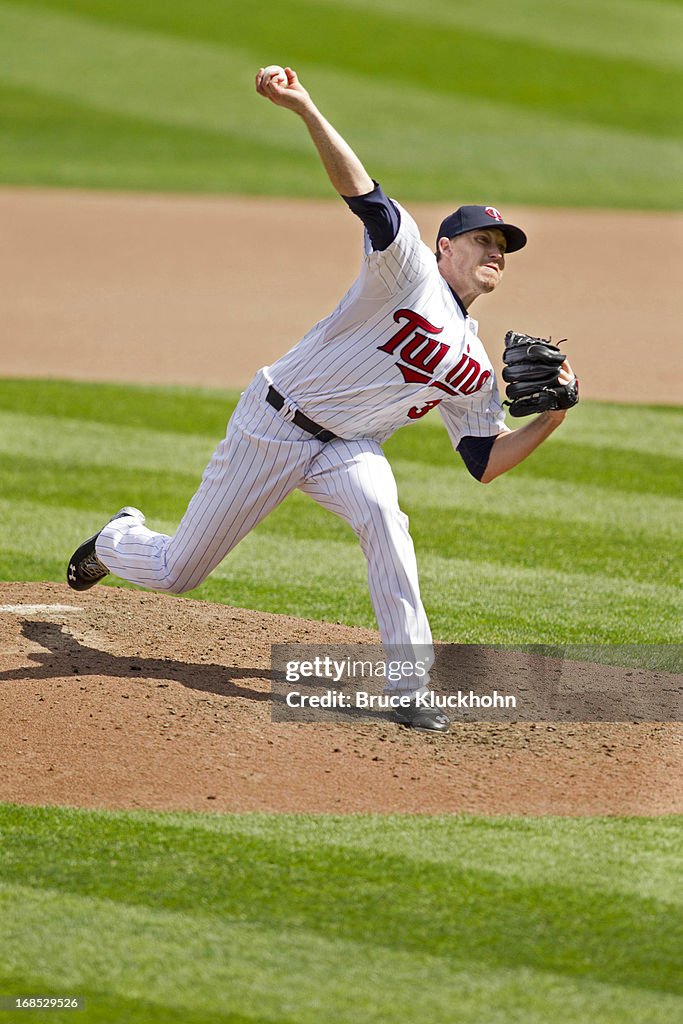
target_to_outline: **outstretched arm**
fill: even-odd
[[[484,473],[480,478],[482,483],[488,483],[520,463],[529,455],[561,424],[565,417],[566,410],[541,412],[522,427],[511,431],[507,430],[498,435],[494,441]],[[559,379],[561,383],[568,383],[575,376],[566,360],[561,369]]]
[[[350,197],[368,194],[373,191],[374,183],[365,170],[361,162],[351,148],[320,112],[292,69],[287,67],[288,86],[284,87],[272,78],[264,84],[263,67],[256,76],[256,92],[277,105],[293,111],[304,121],[332,185],[340,195]]]
[[[488,483],[520,463],[538,447],[559,425],[565,413],[555,413],[547,412],[540,414],[522,427],[511,431],[507,430],[497,436],[490,453],[486,468],[480,479],[482,483]]]

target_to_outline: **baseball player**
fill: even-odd
[[[286,83],[260,70],[256,77],[256,93],[302,118],[333,186],[364,225],[364,253],[359,276],[331,314],[311,328],[295,346],[271,366],[260,369],[245,391],[173,537],[148,530],[141,511],[126,506],[72,555],[66,578],[73,589],[86,590],[110,573],[152,590],[181,593],[197,587],[252,528],[296,488],[352,525],[367,561],[369,588],[386,656],[407,666],[386,692],[403,698],[392,713],[398,722],[419,730],[443,732],[450,726],[447,716],[427,702],[429,676],[410,667],[433,662],[431,631],[420,595],[416,559],[406,517],[400,509],[395,481],[381,446],[397,429],[439,409],[452,443],[473,476],[486,483],[518,464],[555,430],[564,418],[565,408],[549,408],[515,431],[508,430],[492,367],[469,311],[475,300],[495,290],[502,278],[507,254],[525,246],[527,236],[491,206],[464,206],[445,218],[439,229],[435,254],[421,241],[415,221],[370,178],[357,156],[322,115],[292,69],[286,68]],[[575,379],[565,359],[555,373],[558,390],[572,386]]]

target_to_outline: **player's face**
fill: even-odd
[[[502,231],[493,228],[471,231],[450,239],[440,239],[441,258],[439,265],[441,273],[458,294],[466,307],[479,295],[489,293],[495,289],[502,279],[505,262],[506,241]]]

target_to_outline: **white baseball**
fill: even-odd
[[[264,69],[262,83],[265,87],[271,80],[275,80],[281,87],[288,87],[288,79],[285,71],[280,65],[269,65]]]

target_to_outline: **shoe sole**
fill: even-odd
[[[86,591],[96,585],[109,574],[107,569],[99,578],[80,580],[77,576],[77,566],[87,557],[94,554],[96,541],[102,531],[100,530],[89,538],[78,547],[70,559],[67,571],[66,581],[70,588],[79,592]],[[143,525],[145,521],[144,514],[137,508],[130,506],[125,506],[110,519],[106,525],[124,516],[129,516],[138,520]],[[72,571],[74,575],[71,577]]]
[[[100,578],[83,580],[78,578],[77,571],[77,566],[87,557],[95,553],[95,543],[99,535],[99,531],[87,540],[75,551],[70,560],[67,571],[67,582],[71,589],[81,592],[89,589],[94,586],[109,573],[104,572]]]

